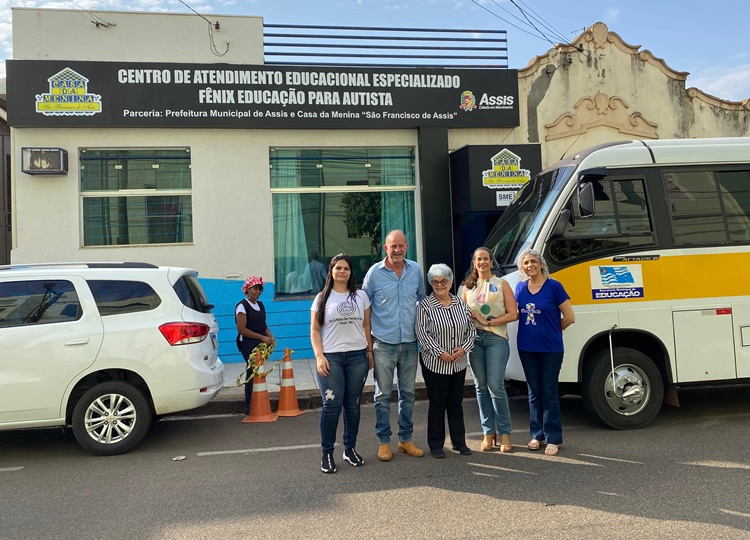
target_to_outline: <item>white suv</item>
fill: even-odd
[[[152,417],[202,406],[218,393],[223,383],[224,367],[217,354],[217,324],[195,270],[138,263],[64,263],[0,266],[0,430],[72,425],[76,439],[83,448],[97,455],[113,455],[128,451],[142,439],[151,425]]]

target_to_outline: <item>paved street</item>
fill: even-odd
[[[750,538],[750,468],[748,424],[750,405],[747,388],[681,392],[682,409],[666,407],[650,428],[618,432],[598,426],[586,416],[579,398],[563,398],[565,443],[555,459],[525,449],[528,416],[524,399],[512,399],[514,454],[479,453],[479,418],[475,400],[465,401],[465,416],[474,455],[465,457],[449,451],[447,459],[411,458],[398,453],[389,464],[377,461],[372,405],[364,405],[358,448],[367,464],[355,469],[336,456],[339,473],[324,476],[319,470],[319,410],[267,424],[240,424],[240,415],[162,420],[154,425],[145,441],[128,454],[109,458],[93,457],[82,452],[71,435],[55,430],[0,433],[0,536],[5,540],[49,539],[378,538],[616,538]],[[415,441],[424,448],[427,402],[417,402]]]

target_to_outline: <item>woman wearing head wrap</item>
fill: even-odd
[[[235,317],[238,334],[236,341],[237,346],[243,358],[247,360],[254,348],[262,342],[272,346],[276,342],[266,323],[266,313],[263,303],[258,300],[263,290],[263,281],[261,277],[251,276],[246,281],[242,288],[245,298],[236,305],[235,312]],[[248,370],[246,377],[250,379],[245,385],[245,401],[244,410],[245,416],[249,414],[253,386],[252,373]]]
[[[569,297],[561,283],[549,277],[549,269],[542,255],[534,250],[526,249],[519,255],[517,264],[521,281],[517,284],[515,296],[519,312],[517,347],[527,382],[530,414],[530,433],[532,438],[528,444],[530,451],[538,450],[546,443],[545,454],[552,456],[558,454],[558,447],[562,442],[562,424],[558,391],[558,381],[564,353],[562,331],[575,322],[575,318]]]

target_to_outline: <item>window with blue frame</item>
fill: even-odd
[[[191,169],[190,148],[173,149],[81,149],[80,154],[80,171],[83,223],[83,246],[109,246],[188,243],[192,242],[192,220]]]
[[[370,266],[383,258],[382,243],[386,234],[393,229],[403,230],[412,249],[408,254],[413,260],[416,256],[415,211],[415,170],[414,149],[409,147],[380,147],[376,148],[271,148],[270,153],[271,187],[273,208],[275,287],[277,297],[315,294],[321,290],[330,260],[334,255],[344,252],[352,256],[356,280],[359,285]]]

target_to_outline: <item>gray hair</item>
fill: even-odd
[[[545,277],[549,277],[550,273],[549,268],[545,259],[540,252],[532,249],[524,249],[519,255],[517,259],[517,265],[519,273],[520,281],[526,281],[530,278],[524,271],[522,267],[522,263],[524,258],[528,255],[530,255],[536,258],[540,261],[542,268],[542,272]]]
[[[437,264],[433,264],[429,269],[427,275],[428,281],[431,283],[434,277],[443,277],[449,280],[453,285],[454,281],[454,276],[453,272],[449,266],[443,263],[439,263]]]

